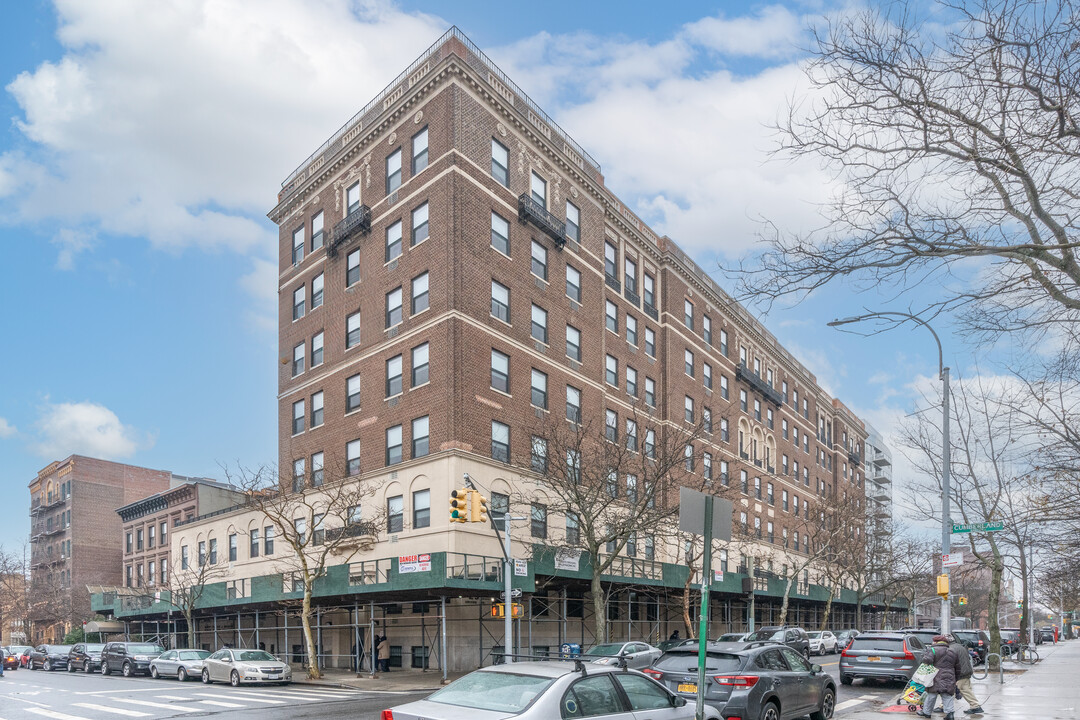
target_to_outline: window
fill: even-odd
[[[386,194],[394,192],[401,184],[401,170],[402,158],[401,149],[399,148],[389,155],[386,160]]]
[[[617,265],[616,261],[617,255],[617,249],[612,243],[605,241],[605,251],[604,255],[605,259],[604,265],[605,269],[605,275],[617,283]]]
[[[748,395],[746,390],[740,390],[740,407],[743,412],[748,412]]]
[[[782,492],[782,508],[785,512],[789,510],[789,496],[788,492],[785,488]]]
[[[685,470],[688,472],[694,472],[694,449],[692,445],[688,444],[684,449],[684,460]]]
[[[302,318],[305,314],[306,286],[303,285],[295,290],[294,289],[293,298],[293,307],[292,318],[294,321]]]
[[[415,388],[427,383],[429,380],[429,343],[425,343],[413,348],[411,352],[411,387]]]
[[[429,451],[429,416],[423,416],[412,421],[412,458],[418,458],[428,455]]]
[[[181,548],[181,570],[188,570],[190,566],[188,546],[184,544]]]
[[[293,359],[291,365],[291,374],[293,378],[304,372],[306,353],[305,343],[303,342],[295,346],[293,350]]]
[[[385,261],[389,262],[399,257],[402,252],[402,223],[399,221],[391,225],[386,229],[385,240]]]
[[[509,222],[497,214],[492,211],[491,218],[491,243],[492,247],[508,257],[510,255],[509,238]]]
[[[611,410],[605,410],[605,437],[608,441],[615,442],[617,439],[618,418],[617,413]]]
[[[775,505],[774,486],[772,482],[768,482],[766,488],[766,499],[769,505]]]
[[[424,528],[430,526],[430,491],[426,489],[413,492],[413,529]]]
[[[536,369],[532,369],[531,374],[531,402],[533,406],[547,410],[548,405],[547,392],[547,384],[548,376],[544,373]]]
[[[259,555],[259,548],[260,532],[258,528],[253,528],[249,534],[250,538],[249,553],[249,558],[257,558]]]
[[[312,217],[312,237],[311,248],[313,252],[323,246],[325,237],[324,232],[324,213],[321,210]]]
[[[386,361],[386,380],[385,389],[387,398],[402,394],[402,356],[398,355],[391,358]]]
[[[695,376],[695,364],[694,355],[692,351],[687,348],[684,352],[684,370],[685,374],[692,378]]]
[[[685,420],[690,423],[694,423],[694,400],[689,396],[685,396],[684,401],[684,412]]]
[[[580,215],[579,208],[571,202],[567,201],[566,208],[566,229],[565,233],[568,238],[574,241],[580,241]]]
[[[386,328],[394,327],[402,322],[402,288],[398,287],[386,294]]]
[[[403,496],[399,495],[387,498],[387,532],[392,533],[400,533],[403,529]]]
[[[757,499],[762,499],[761,479],[759,477],[754,479],[754,494]]]
[[[723,356],[728,356],[728,333],[724,330],[720,330],[720,351]]]
[[[572,326],[567,325],[566,330],[566,355],[577,362],[581,362],[581,342],[580,331]]]
[[[703,338],[708,344],[712,345],[712,327],[711,318],[704,314],[702,318],[703,324],[703,331],[702,329]]]
[[[566,521],[565,540],[568,545],[574,546],[580,543],[580,523],[577,515],[571,512],[566,515]]]
[[[264,537],[264,555],[268,556],[274,554],[274,543],[275,531],[273,526],[266,526],[263,533]]]
[[[531,270],[532,274],[544,281],[547,281],[547,251],[545,247],[533,239],[531,243]]]
[[[759,399],[755,398],[754,403],[754,416],[756,420],[760,422],[762,418],[761,411],[761,403]]]
[[[782,436],[785,440],[789,438],[789,428],[787,419],[783,418],[781,422]]]
[[[581,420],[581,391],[573,387],[568,385],[566,391],[566,417],[569,421],[580,424]]]
[[[385,464],[389,466],[402,462],[402,425],[396,425],[386,429],[386,441]]]
[[[782,394],[785,404],[788,400],[788,385],[787,381],[782,381]]]
[[[530,187],[531,199],[546,209],[546,181],[535,172],[531,172]]]
[[[354,476],[360,474],[360,441],[357,439],[347,443],[346,448],[347,470],[348,476]]]
[[[643,449],[646,456],[650,458],[655,458],[655,430],[651,429],[647,429],[646,431]]]
[[[532,471],[542,474],[547,473],[547,443],[546,439],[536,436],[532,436],[531,441],[531,452],[530,463]]]
[[[626,330],[627,342],[635,347],[638,342],[638,325],[637,318],[627,312],[626,319]]]
[[[626,422],[625,434],[626,448],[631,451],[636,452],[638,449],[638,433],[636,421],[628,418]]]
[[[766,415],[766,424],[769,429],[774,429],[774,416],[772,408],[767,408]]]
[[[491,147],[491,152],[492,156],[491,165],[491,173],[494,178],[504,186],[508,186],[508,167],[509,165],[507,148],[497,141],[492,138]]]
[[[684,300],[684,325],[688,328],[692,330],[694,329],[694,304],[689,300]]]
[[[566,267],[566,295],[571,299],[577,302],[581,303],[581,275],[579,271],[569,264]]]
[[[490,515],[494,518],[503,518],[509,511],[509,496],[498,492],[492,492],[491,497],[490,509],[491,511]]]
[[[705,432],[712,433],[713,428],[712,426],[711,409],[706,406],[703,410],[703,421]]]
[[[531,504],[531,536],[537,538],[546,539],[547,535],[547,509],[545,505],[535,504]]]
[[[301,459],[294,460],[293,475],[293,482],[292,487],[294,492],[301,492],[305,486],[305,461],[302,457]]]
[[[606,355],[605,362],[605,380],[609,385],[618,386],[618,361],[613,355]]]
[[[510,429],[508,425],[493,420],[491,426],[491,446],[492,458],[504,462],[509,462],[510,440]]]
[[[748,485],[748,472],[745,470],[740,470],[741,490],[743,494],[749,494]]]
[[[148,533],[147,544],[148,548],[154,548],[156,543],[156,526],[150,525],[148,528]]]
[[[656,308],[655,295],[655,281],[653,276],[647,272],[643,272],[643,298],[646,305],[654,309]]]
[[[607,300],[605,304],[605,309],[606,325],[607,329],[618,334],[618,317],[617,308],[614,302]]]
[[[531,333],[533,338],[542,343],[547,344],[547,311],[534,304],[531,307]]]
[[[655,382],[651,377],[646,377],[645,382],[645,401],[648,406],[652,407],[656,407]]]
[[[493,349],[491,352],[491,387],[505,393],[509,393],[509,356]]]
[[[136,533],[136,551],[142,551],[144,548],[144,533],[143,529],[138,529]]]
[[[428,166],[428,128],[426,127],[412,137],[412,173],[416,174]]]
[[[412,279],[411,285],[411,314],[415,315],[428,309],[429,305],[429,273],[425,272]]]
[[[626,387],[627,393],[633,397],[638,397],[638,383],[637,379],[638,375],[636,370],[628,365],[626,368]]]
[[[644,556],[646,560],[655,560],[655,541],[651,536],[645,538],[644,545]]]
[[[324,395],[323,391],[318,391],[311,396],[311,428],[322,426],[324,419]]]
[[[234,562],[237,560],[238,552],[238,540],[237,535],[234,533],[228,535],[228,556],[229,562]]]
[[[322,364],[324,360],[324,332],[319,332],[312,337],[311,348],[311,367],[313,368]]]
[[[217,538],[212,538],[209,542],[209,564],[213,565],[217,564]]]
[[[412,229],[411,246],[415,246],[429,237],[429,204],[426,202],[421,205],[412,211],[411,215],[412,221]]]
[[[624,287],[626,291],[636,294],[637,290],[637,267],[635,262],[629,258],[624,258]]]
[[[293,231],[292,258],[292,263],[295,265],[300,263],[304,257],[304,245],[305,241],[304,236],[304,227],[302,226]]]
[[[296,435],[302,433],[305,428],[305,400],[300,400],[293,403],[292,435]]]
[[[312,310],[322,306],[324,299],[324,274],[320,273],[312,280],[312,300],[311,304]]]
[[[491,315],[507,323],[510,323],[510,289],[493,280],[492,279],[491,292]]]
[[[346,337],[346,349],[356,346],[360,343],[361,327],[361,316],[359,311],[358,311],[347,316],[346,328],[347,332]]]
[[[312,455],[311,460],[311,483],[313,487],[321,487],[324,483],[324,456],[323,452],[317,452]]]
[[[347,255],[346,287],[350,287],[360,281],[360,250],[355,250]]]
[[[347,378],[347,385],[346,414],[360,408],[361,387],[360,375],[358,374]]]
[[[646,326],[645,333],[645,351],[648,356],[655,358],[656,354],[655,341],[655,332],[650,328]]]
[[[774,531],[774,524],[771,520],[767,522],[766,537],[767,541],[771,543],[775,542]]]

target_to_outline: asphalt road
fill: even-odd
[[[839,679],[839,654],[811,657],[810,661],[823,667],[835,680],[838,692],[835,716],[840,717],[850,712],[868,710],[890,702],[905,688],[903,683],[860,679],[855,680],[851,686],[841,686]]]
[[[107,677],[77,673],[21,670],[7,671],[0,681],[0,720],[152,720],[177,717],[219,717],[231,720],[291,720],[348,718],[352,720],[378,720],[383,709],[422,697],[425,693],[394,693],[294,684],[287,686],[233,687],[219,684],[207,686],[197,681],[155,680],[148,677],[125,678],[113,675]]]

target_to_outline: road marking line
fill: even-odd
[[[110,700],[116,702],[121,702],[134,705],[164,709],[180,712],[201,712],[202,708],[180,705],[159,703],[123,698],[111,698]]]
[[[868,695],[858,696],[863,700],[872,700],[877,699],[881,696],[877,695],[869,694]]]
[[[149,692],[155,692],[160,691],[160,687],[153,687],[149,688],[121,689],[94,691],[84,691],[76,692],[77,695],[97,695],[115,693]]]
[[[287,704],[285,700],[276,700],[261,698],[257,698],[253,696],[244,696],[242,699],[247,702],[256,702],[279,705],[282,704]],[[235,694],[226,695],[205,693],[197,693],[195,694],[202,697],[217,698],[232,698]]]
[[[89,703],[74,703],[75,706],[96,710],[129,717],[151,717],[151,714],[142,712]]]
[[[330,693],[320,690],[298,689],[286,690],[276,690],[273,692],[290,693],[294,693],[317,697],[328,698],[348,697],[351,693],[344,693],[338,692]]]
[[[41,708],[28,708],[27,711],[33,713],[56,720],[87,720],[85,717],[69,715],[67,714]]]
[[[240,708],[245,707],[243,704],[235,703],[224,702],[212,700],[196,700],[196,702],[217,706],[223,707],[234,708]]]
[[[287,694],[276,692],[268,692],[260,694],[273,698],[281,698],[289,700],[298,700],[310,702],[318,702],[326,700],[324,698],[305,697],[301,695]],[[246,693],[239,692],[235,692],[231,694],[243,695]]]
[[[185,701],[191,699],[191,697],[187,696],[160,695],[154,697],[158,699],[177,700]]]
[[[866,701],[861,699],[853,698],[839,703],[835,705],[835,710],[842,710],[855,705],[861,704]]]

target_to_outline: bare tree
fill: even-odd
[[[0,619],[5,627],[12,627],[16,622],[21,626],[25,635],[24,642],[29,642],[32,636],[29,610],[30,606],[29,596],[30,584],[29,552],[27,544],[23,543],[17,551],[0,546]]]
[[[147,586],[142,589],[148,597],[156,597],[157,592],[163,590],[168,592],[170,604],[178,610],[185,619],[187,630],[187,647],[195,647],[195,635],[194,612],[202,598],[207,585],[223,580],[228,574],[228,567],[226,563],[212,564],[208,555],[201,557],[188,555],[186,547],[181,549],[179,556],[171,556],[169,564],[170,569],[165,583],[160,586]]]
[[[308,658],[308,676],[313,679],[321,678],[312,626],[313,615],[312,596],[315,583],[325,575],[328,566],[347,563],[361,550],[370,547],[368,539],[377,532],[377,513],[363,506],[378,491],[374,481],[361,475],[356,468],[344,468],[335,474],[324,468],[323,474],[304,478],[280,478],[273,468],[265,466],[256,469],[240,468],[234,473],[226,472],[232,482],[248,495],[251,507],[261,513],[275,528],[276,538],[288,548],[287,556],[275,564],[275,569],[282,573],[286,592],[302,591],[300,614]]]
[[[938,0],[936,12],[921,15],[916,2],[889,3],[885,8],[844,15],[815,30],[807,70],[812,100],[793,104],[778,125],[783,155],[823,162],[835,172],[839,185],[822,230],[792,235],[772,226],[761,263],[745,264],[740,273],[740,292],[766,304],[784,297],[800,298],[835,279],[846,280],[860,287],[887,287],[923,303],[922,287],[932,280],[940,299],[912,312],[960,310],[967,332],[986,337],[1017,329],[1072,331],[1080,314],[1080,263],[1077,259],[1080,194],[1076,190],[1080,135],[1077,119],[1080,79],[1076,66],[1080,32],[1073,0]]]

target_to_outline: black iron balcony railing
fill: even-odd
[[[652,305],[647,302],[643,305],[644,312],[648,315],[654,320],[658,320],[658,312],[656,308]]]
[[[630,302],[637,307],[640,303],[640,297],[633,291],[627,286],[624,290],[624,297]]]
[[[334,257],[343,245],[354,235],[363,235],[370,232],[372,215],[370,207],[364,205],[360,205],[334,226],[330,239],[325,246],[328,257]]]
[[[519,222],[531,222],[544,233],[550,237],[560,250],[565,244],[566,240],[565,222],[548,212],[544,206],[533,199],[528,193],[519,196]]]
[[[859,453],[853,452],[849,452],[848,455],[849,461],[854,464],[861,464],[861,458]]]
[[[778,407],[783,404],[783,396],[756,373],[751,370],[743,363],[739,363],[736,369],[736,379],[746,382],[753,389],[763,395],[766,400],[773,403]]]
[[[619,280],[615,277],[609,274],[605,274],[605,281],[607,286],[610,287],[617,292],[621,292],[621,284]]]

